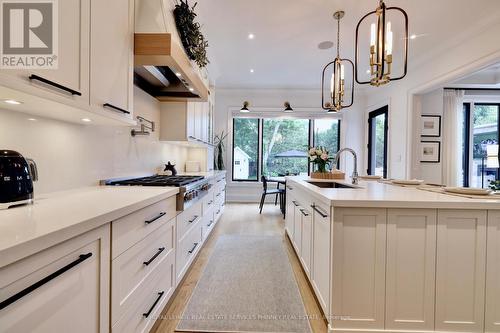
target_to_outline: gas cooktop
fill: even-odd
[[[202,180],[205,178],[202,176],[176,176],[158,175],[155,176],[144,177],[138,178],[126,179],[107,182],[106,186],[107,185],[114,185],[147,186],[169,186],[182,187]]]

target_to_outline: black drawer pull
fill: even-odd
[[[55,82],[49,80],[34,74],[29,75],[29,80],[36,80],[64,91],[69,93],[72,95],[82,96],[80,95],[83,95],[79,92],[70,88],[64,86]]]
[[[213,202],[213,200],[210,200],[208,203],[208,205],[211,205]]]
[[[188,220],[188,223],[192,223],[197,220],[199,216],[197,215],[196,215],[192,218],[194,219]]]
[[[213,224],[213,220],[210,220],[210,223],[206,226],[209,227]]]
[[[313,205],[310,206],[324,218],[328,217],[329,216],[317,208],[317,206],[313,204]]]
[[[153,218],[145,221],[146,224],[149,224],[154,222],[162,217],[166,215],[166,212],[161,212],[160,214]]]
[[[218,197],[222,194],[220,193],[219,193],[215,196]]]
[[[50,281],[61,275],[91,257],[93,253],[88,253],[86,254],[81,254],[78,259],[63,267],[51,274],[28,287],[14,295],[1,302],[0,303],[0,310],[1,310],[20,299],[34,291]]]
[[[148,311],[149,312],[143,313],[143,315],[146,318],[148,318],[151,313],[154,309],[164,294],[164,291],[158,293],[158,297],[157,298],[151,307]]]
[[[221,179],[220,179],[215,182],[219,183],[223,180]]]
[[[303,209],[300,209],[301,213],[305,216],[306,216],[306,217],[310,215]]]
[[[292,202],[295,206],[299,206],[299,203],[296,201],[292,201]]]
[[[165,249],[165,247],[160,247],[162,248],[159,248],[157,252],[147,261],[143,262],[144,265],[147,266],[153,262]]]
[[[220,209],[215,213],[218,214],[220,213]]]
[[[130,114],[130,111],[128,111],[119,107],[113,105],[108,103],[103,104],[103,107],[108,108],[110,108],[116,111],[118,111],[125,114]]]
[[[188,251],[189,254],[192,254],[198,245],[200,243],[194,243],[194,245],[191,250]]]

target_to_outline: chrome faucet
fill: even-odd
[[[341,148],[336,154],[334,160],[333,166],[338,169],[338,163],[341,153],[345,152],[346,151],[352,153],[354,160],[354,169],[351,177],[352,179],[352,184],[357,185],[358,183],[358,179],[359,175],[357,171],[357,156],[354,150],[350,148]]]

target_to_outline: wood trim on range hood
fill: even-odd
[[[172,41],[172,37],[170,33],[134,33],[134,62],[135,66],[167,66],[174,71],[182,74],[182,77],[200,98],[164,97],[158,96],[157,99],[161,101],[183,101],[187,100],[194,101],[208,101],[209,92],[208,88],[200,77],[196,70],[192,65],[185,53],[184,49],[179,45]]]

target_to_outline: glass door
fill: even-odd
[[[369,113],[368,126],[368,168],[367,173],[370,175],[377,175],[386,178],[387,176],[387,158],[388,136],[387,137],[388,129],[388,106],[385,106]]]

